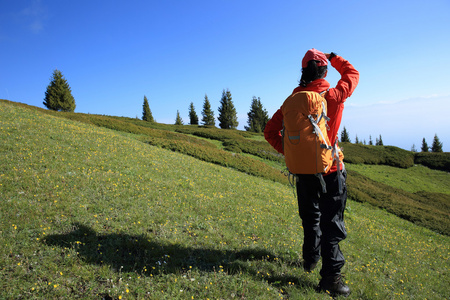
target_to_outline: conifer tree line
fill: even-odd
[[[425,138],[424,137],[422,141],[421,152],[434,152],[438,153],[439,152],[443,152],[443,144],[439,139],[437,135],[438,134],[435,134],[433,140],[432,145],[430,148],[428,145]],[[415,145],[413,145],[414,150],[415,149]]]
[[[342,131],[341,132],[340,141],[343,142],[347,142],[351,143],[350,135],[345,126],[344,126]],[[373,145],[374,145],[371,134],[369,137],[369,141],[368,144],[364,138],[364,140],[360,140],[356,134],[355,140],[354,144]],[[380,134],[379,137],[376,138],[375,145],[377,146],[381,146],[385,145],[383,143],[382,137]]]
[[[421,152],[443,152],[443,144],[439,139],[437,135],[438,134],[435,134],[432,145],[430,148],[424,137],[422,141]],[[345,127],[344,125],[342,132],[341,130],[340,142],[347,142],[351,143],[351,141],[349,133]],[[376,138],[375,145],[378,146],[382,146],[383,144],[382,136],[380,135]],[[362,144],[367,145],[366,141],[361,141],[356,134],[355,143],[356,144]],[[418,152],[414,143],[411,148],[412,153],[413,152]],[[369,141],[368,145],[374,145],[373,141],[371,136],[369,136]]]
[[[49,109],[59,111],[72,112],[76,109],[75,100],[72,94],[71,89],[67,81],[60,70],[55,69],[52,75],[50,83],[47,88],[43,104]],[[219,127],[223,129],[236,129],[239,124],[237,117],[237,112],[233,102],[231,92],[224,89],[220,101],[220,105],[218,109],[218,114]],[[258,132],[262,132],[269,119],[267,111],[264,108],[259,97],[253,97],[248,118],[248,126],[244,126],[247,131]],[[202,117],[201,121],[203,126],[215,126],[215,117],[208,96],[205,94],[202,112],[201,113]],[[144,94],[142,110],[142,120],[149,122],[156,122],[151,111],[148,99]],[[199,118],[195,110],[193,102],[191,102],[189,108],[189,125],[199,125]],[[184,125],[183,121],[178,110],[177,111],[175,125]]]
[[[220,101],[220,105],[218,109],[219,116],[218,114],[219,127],[223,129],[236,129],[239,124],[237,117],[236,109],[232,100],[231,91],[223,89]],[[251,103],[250,110],[248,114],[248,126],[244,126],[247,131],[257,132],[259,133],[263,131],[269,119],[268,112],[263,106],[261,99],[254,96]],[[205,94],[201,115],[201,125],[208,126],[215,126],[215,117],[208,96]],[[189,110],[189,125],[200,125],[200,121],[195,109],[194,103],[190,101]],[[151,122],[155,122],[151,113],[147,97],[144,95],[143,114],[142,119]],[[184,123],[180,115],[179,110],[177,112],[174,125],[183,125]]]
[[[43,104],[50,110],[69,112],[74,112],[76,105],[70,86],[60,70],[55,69],[46,90]],[[220,105],[218,109],[219,114],[218,119],[220,128],[225,129],[236,129],[238,125],[237,117],[237,113],[232,100],[231,91],[223,89],[220,101]],[[263,106],[260,98],[253,96],[251,103],[250,110],[247,115],[248,117],[247,125],[243,127],[248,131],[262,133],[269,119],[268,112]],[[215,126],[215,117],[208,96],[205,94],[203,105],[201,123],[206,126]],[[443,144],[435,133],[432,144],[431,148],[423,137],[421,148],[421,152],[443,152]],[[147,97],[144,94],[142,120],[155,123]],[[199,125],[199,118],[195,110],[193,102],[191,102],[189,108],[189,125]],[[341,132],[340,141],[351,143],[350,135],[345,126]],[[183,121],[178,110],[174,125],[184,125]],[[375,141],[375,146],[383,146],[382,136],[380,134]],[[355,140],[355,144],[362,144],[367,145],[366,140],[360,140],[356,134]],[[368,145],[373,145],[372,136],[369,136],[369,140]],[[414,143],[410,151],[418,152]]]

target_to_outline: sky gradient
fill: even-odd
[[[361,74],[360,84],[346,103],[341,128],[346,127],[352,139],[373,140],[381,134],[385,145],[393,145],[410,150],[413,143],[418,150],[424,137],[430,146],[436,133],[444,146],[444,151],[450,152],[450,119],[446,116],[450,111],[450,0],[414,1],[234,1],[73,1],[35,0],[13,1],[0,0],[0,98],[41,107],[53,70],[58,68],[68,81],[76,102],[76,112],[141,118],[144,94],[148,98],[152,114],[157,122],[173,124],[178,110],[185,124],[189,124],[188,111],[192,101],[200,118],[205,94],[207,94],[217,118],[222,89],[230,89],[238,115],[239,129],[247,125],[247,116],[253,95],[259,98],[271,116],[299,83],[301,58],[308,49],[315,48],[325,52],[334,52],[349,60]],[[328,80],[333,87],[340,78],[335,70],[329,70]]]

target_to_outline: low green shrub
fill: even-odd
[[[430,168],[445,171],[450,172],[450,152],[437,153],[429,152],[419,152],[421,153],[416,153],[414,157],[414,162],[417,164],[421,164]]]
[[[340,145],[343,150],[345,156],[344,158],[344,162],[360,164],[388,165],[401,168],[408,168],[414,165],[414,155],[412,152],[393,146],[372,146],[342,142]]]
[[[177,129],[177,132],[188,134],[210,139],[222,141],[224,146],[224,149],[232,152],[239,153],[241,152],[253,155],[261,158],[284,163],[284,156],[280,154],[275,150],[265,141],[252,140],[251,138],[258,134],[243,131],[231,130],[225,130],[216,128],[198,127],[193,127],[186,126]]]
[[[242,151],[240,147],[235,143],[223,142],[224,150],[235,153],[242,153]]]
[[[237,140],[228,140],[224,142],[224,146],[227,145],[232,145],[240,149],[244,153],[250,154],[261,158],[282,163],[284,163],[284,156],[273,149],[271,145],[265,141],[259,141],[247,139],[241,139]]]
[[[189,134],[197,136],[216,140],[225,141],[230,139],[234,140],[238,140],[244,138],[249,138],[253,136],[252,134],[244,131],[226,129],[226,130],[213,127],[205,126],[184,126],[176,128],[176,132],[179,132],[185,134]]]

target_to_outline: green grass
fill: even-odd
[[[450,217],[450,180],[449,173],[432,169],[419,165],[407,169],[403,169],[382,165],[362,165],[346,164],[349,174],[348,184],[349,188],[349,196],[360,202],[365,202],[384,209],[416,224],[430,228],[446,235],[450,235],[450,227],[449,223]]]
[[[365,203],[369,203],[377,207],[384,209],[394,214],[419,225],[427,227],[443,234],[450,235],[449,219],[450,203],[450,194],[435,193],[424,191],[412,193],[375,181],[357,172],[349,170],[347,183],[348,187],[348,196],[354,200]]]
[[[300,263],[302,232],[295,199],[288,185],[227,168],[142,142],[144,130],[138,127],[136,134],[118,132],[53,116],[38,110],[0,102],[0,244],[0,299],[69,299],[73,298],[98,299],[330,299],[329,295],[316,293],[314,289],[319,280],[318,270],[308,274],[303,272]],[[345,216],[349,237],[341,243],[347,262],[343,270],[352,293],[349,299],[445,299],[450,297],[448,281],[450,238],[404,220],[368,204],[349,201]]]
[[[347,169],[356,171],[376,181],[413,193],[423,191],[438,193],[450,194],[450,174],[447,172],[437,170],[433,170],[421,165],[416,165],[407,169],[400,169],[395,167],[383,165],[350,164],[349,164],[346,164]]]

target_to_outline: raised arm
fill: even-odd
[[[359,72],[346,60],[340,56],[332,54],[327,54],[330,59],[331,65],[340,73],[341,77],[335,88],[331,88],[329,91],[329,97],[335,99],[333,100],[339,103],[345,102],[346,99],[351,96],[357,85],[359,81]]]
[[[275,150],[282,154],[284,154],[282,142],[282,137],[280,131],[282,130],[283,126],[283,117],[282,113],[280,109],[279,108],[276,112],[268,122],[265,127],[264,133],[264,137]]]

